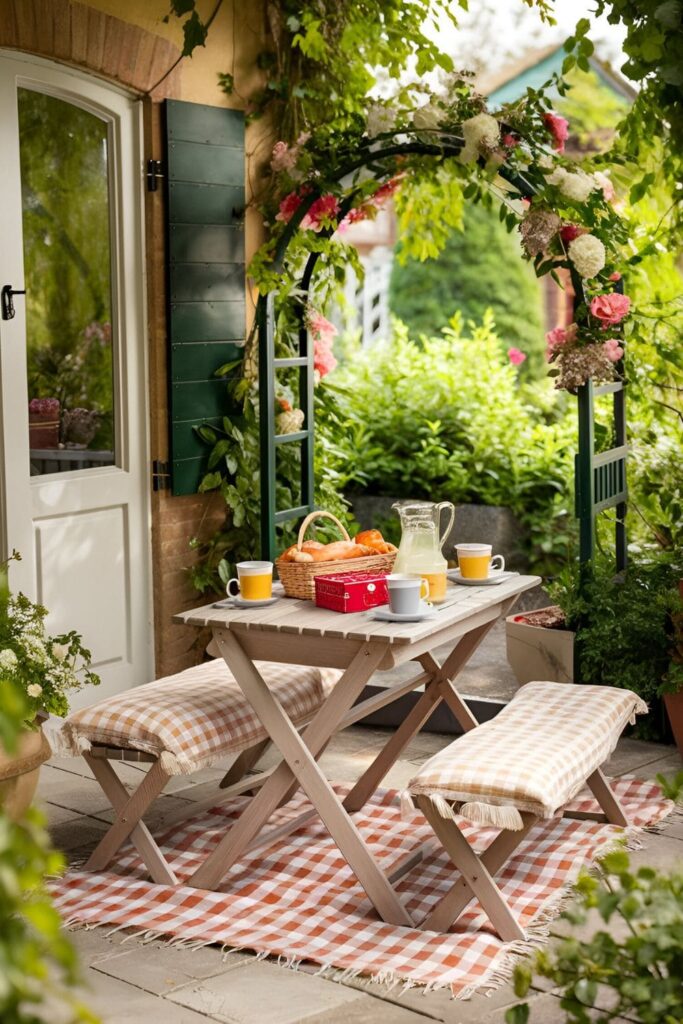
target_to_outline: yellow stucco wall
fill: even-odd
[[[209,31],[206,46],[197,48],[192,57],[183,59],[180,65],[180,92],[175,96],[186,101],[244,109],[245,99],[262,85],[255,61],[264,46],[264,5],[261,0],[225,0]],[[184,41],[181,22],[173,16],[165,24],[163,20],[169,9],[168,0],[78,0],[84,4],[164,38],[181,49]],[[247,159],[247,200],[251,199],[258,188],[263,166],[267,163],[272,142],[266,121],[257,121],[247,129],[246,143]],[[246,220],[246,247],[248,260],[264,239],[262,222],[255,210],[248,208]],[[234,74],[235,92],[228,97],[217,84],[220,71]],[[199,0],[199,13],[207,18],[215,6],[213,0]]]

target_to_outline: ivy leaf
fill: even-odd
[[[597,983],[590,979],[584,978],[580,978],[574,987],[574,994],[577,1000],[585,1006],[592,1007],[594,1006],[597,993]]]
[[[506,1024],[527,1024],[530,1012],[528,1004],[521,1004],[506,1010],[505,1019]]]
[[[177,17],[181,17],[195,9],[195,0],[171,0],[171,12]]]
[[[182,53],[183,56],[191,56],[194,50],[199,46],[205,46],[205,42],[208,30],[199,17],[195,9],[192,14],[183,24],[184,42]]]

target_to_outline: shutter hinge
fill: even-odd
[[[158,189],[158,181],[164,178],[163,166],[161,160],[148,159],[147,164],[146,178],[147,182],[147,190],[150,192],[156,192]]]
[[[168,462],[157,460],[153,460],[152,465],[152,488],[154,492],[165,490],[170,488],[170,468]]]

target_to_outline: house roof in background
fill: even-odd
[[[528,87],[537,88],[546,82],[555,71],[559,73],[566,54],[562,44],[554,44],[540,49],[528,51],[523,57],[494,72],[482,75],[476,82],[476,89],[495,104],[500,104],[518,99]],[[637,93],[626,79],[606,62],[594,54],[588,59],[592,69],[604,83],[616,93],[632,103]]]

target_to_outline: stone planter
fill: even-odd
[[[10,755],[0,747],[0,805],[5,813],[13,820],[19,819],[31,804],[38,782],[40,767],[51,755],[51,749],[41,729],[24,731],[20,737],[16,752]]]
[[[456,505],[454,525],[443,546],[444,556],[455,564],[455,543],[492,543],[494,553],[505,556],[507,568],[523,572],[527,568],[525,558],[520,552],[520,540],[523,536],[524,529],[508,507],[474,505]],[[363,529],[373,528],[383,521],[395,519],[398,528],[398,519],[391,506],[397,501],[409,504],[413,500],[422,499],[396,498],[380,495],[350,495],[353,513]]]
[[[565,629],[532,624],[535,617],[541,622],[558,609],[551,607],[531,612],[507,616],[506,621],[506,641],[507,659],[519,683],[523,684],[532,681],[552,681],[566,683],[574,683],[574,647],[575,633]]]

